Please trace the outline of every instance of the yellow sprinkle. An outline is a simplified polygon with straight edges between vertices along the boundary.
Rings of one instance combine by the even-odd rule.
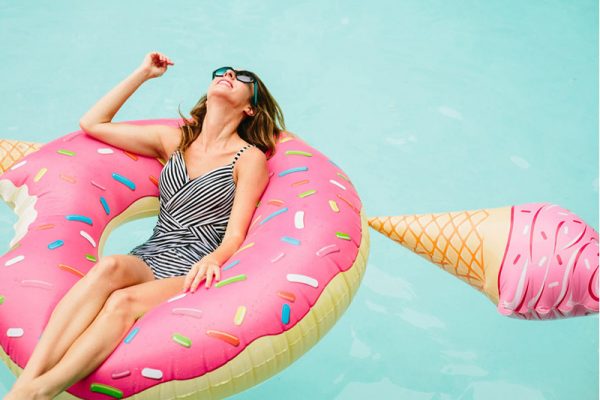
[[[246,311],[246,307],[244,306],[239,306],[237,309],[234,319],[234,323],[239,326],[240,325],[242,324]]]
[[[237,250],[234,254],[236,254],[248,248],[252,247],[255,243],[253,242],[250,243],[244,246]]]
[[[284,143],[293,139],[290,137],[286,137],[282,139],[278,142],[280,143]]]
[[[41,168],[35,176],[34,178],[34,182],[38,182],[44,175],[47,171],[47,168]]]
[[[339,212],[339,209],[336,202],[333,200],[329,200],[329,204],[331,208],[334,212]]]

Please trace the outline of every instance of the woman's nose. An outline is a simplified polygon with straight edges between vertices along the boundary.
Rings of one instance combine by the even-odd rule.
[[[225,74],[225,75],[230,77],[233,81],[235,78],[235,74],[233,70],[227,70]]]

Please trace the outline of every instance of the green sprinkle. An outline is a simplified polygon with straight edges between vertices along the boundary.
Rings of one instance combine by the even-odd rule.
[[[120,390],[111,386],[97,383],[93,383],[90,385],[90,389],[93,393],[94,392],[102,393],[119,399],[123,397],[123,392]]]
[[[71,156],[74,156],[75,154],[75,152],[63,149],[59,149],[61,150],[56,151],[60,154]]]
[[[0,296],[0,304],[3,304],[4,300],[4,296]]]
[[[191,345],[191,341],[189,338],[177,333],[174,333],[172,337],[173,341],[174,341],[179,344],[180,344],[185,347],[189,348]]]
[[[312,157],[312,154],[308,152],[297,150],[287,150],[285,153],[285,154],[290,155],[300,155],[310,157]]]
[[[316,190],[309,190],[299,194],[298,197],[302,198],[313,194],[316,193]]]
[[[90,254],[86,254],[85,257],[86,259],[90,261],[95,262],[97,261],[95,256],[94,256]]]
[[[350,240],[350,236],[348,234],[341,232],[336,232],[336,236],[341,239]]]
[[[245,274],[239,274],[241,275],[234,276],[230,278],[220,281],[215,284],[215,287],[219,287],[235,282],[245,280],[247,278]]]

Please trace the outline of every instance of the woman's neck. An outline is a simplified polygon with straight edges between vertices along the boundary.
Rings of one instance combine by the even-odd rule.
[[[240,114],[232,112],[230,105],[212,104],[210,108],[208,108],[202,124],[201,135],[194,141],[196,146],[204,152],[207,152],[209,149],[213,151],[225,150],[228,146],[232,138],[237,135],[237,127],[242,119]]]

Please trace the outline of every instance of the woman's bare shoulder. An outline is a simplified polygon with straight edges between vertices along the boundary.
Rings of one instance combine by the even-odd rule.
[[[168,160],[172,154],[178,147],[181,142],[182,138],[182,133],[180,128],[172,126],[164,125],[164,127],[161,131],[161,139],[163,146],[164,151],[164,155]]]

